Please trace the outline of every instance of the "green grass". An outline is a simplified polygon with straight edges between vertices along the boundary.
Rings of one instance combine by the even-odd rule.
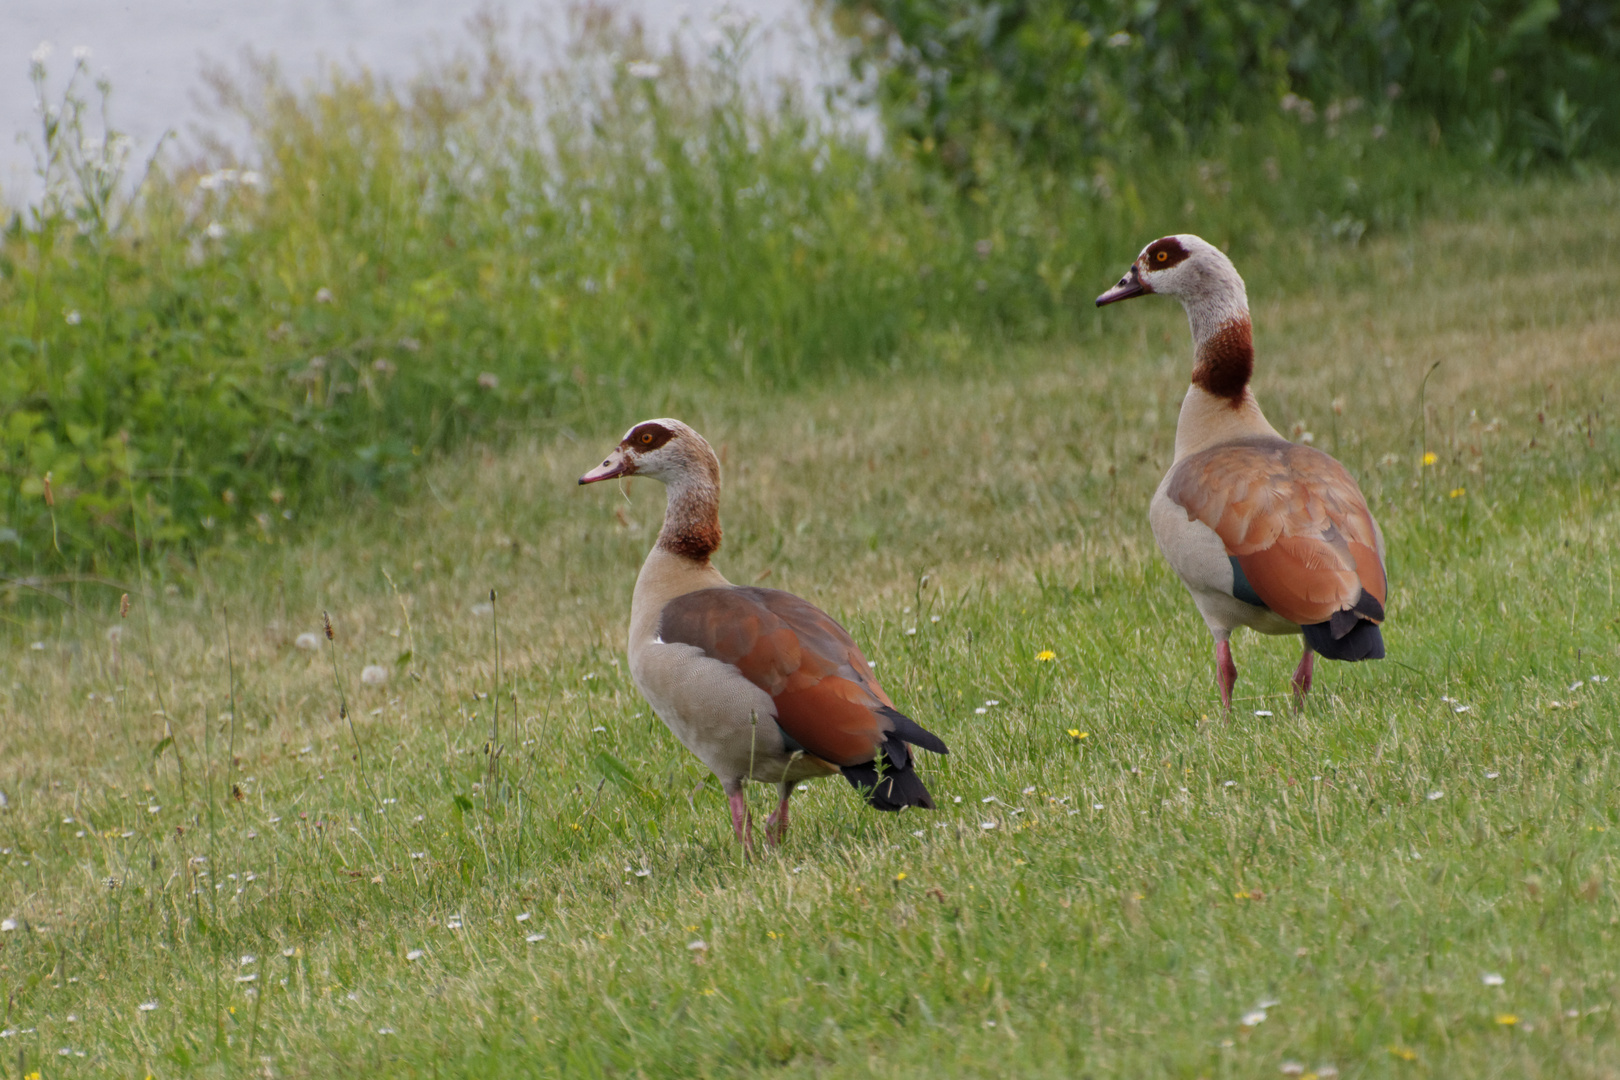
[[[1246,256],[1287,252],[1298,237],[1349,238],[1466,204],[1490,167],[1458,159],[1398,125],[1377,139],[1372,115],[1312,126],[1280,112],[1181,150],[1147,153],[1079,175],[1032,174],[1005,157],[984,161],[982,184],[965,194],[900,149],[873,157],[864,138],[793,98],[766,107],[738,74],[755,36],[737,30],[706,55],[672,55],[597,11],[544,79],[486,42],[393,88],[361,72],[338,72],[296,90],[265,71],[222,86],[223,106],[250,133],[249,165],[218,153],[199,163],[161,156],[133,200],[128,192],[141,165],[95,117],[82,61],[67,92],[47,101],[43,66],[31,68],[52,135],[41,140],[44,197],[0,228],[0,606],[26,608],[34,593],[17,581],[123,573],[135,562],[240,539],[301,536],[305,521],[357,497],[404,498],[417,491],[423,464],[476,438],[495,446],[617,415],[667,379],[759,394],[896,370],[937,371],[960,349],[1073,340],[1091,332],[1089,275],[1171,218]],[[625,61],[658,56],[656,79],[635,77]]]
[[[632,383],[569,429],[433,463],[420,497],[333,509],[296,544],[267,535],[147,568],[121,621],[115,583],[10,625],[0,678],[0,909],[2,1076],[551,1076],[1263,1076],[1291,1061],[1349,1076],[1613,1076],[1620,1071],[1620,764],[1615,755],[1620,636],[1614,590],[1620,522],[1620,432],[1614,422],[1620,330],[1619,186],[1602,179],[1503,192],[1476,220],[1420,227],[1353,248],[1305,245],[1249,272],[1258,337],[1257,393],[1279,429],[1310,433],[1359,477],[1390,539],[1389,660],[1322,667],[1305,716],[1287,711],[1294,643],[1240,635],[1238,708],[1218,719],[1207,632],[1151,542],[1144,506],[1167,461],[1190,352],[1181,312],[1154,300],[1086,315],[1086,345],[979,351],[959,341],[933,372],[858,377],[794,392],[721,388],[705,379]],[[572,482],[636,419],[679,415],[707,434],[726,461],[724,572],[803,593],[847,623],[898,703],[953,747],[924,765],[939,811],[877,816],[839,782],[810,786],[785,849],[747,860],[732,842],[719,787],[646,711],[622,660],[630,587],[663,509],[657,484],[580,490]],[[1100,290],[1130,261],[1144,234],[1075,286]],[[487,753],[497,700],[501,753],[492,777]],[[386,686],[362,685],[365,664],[388,669]],[[498,589],[500,664],[487,600]]]

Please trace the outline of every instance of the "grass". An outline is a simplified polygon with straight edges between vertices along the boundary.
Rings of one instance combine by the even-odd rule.
[[[1155,223],[1172,217],[1243,254],[1275,250],[1299,234],[1353,238],[1471,198],[1492,167],[1428,147],[1425,133],[1394,122],[1384,136],[1370,111],[1337,125],[1309,125],[1280,110],[1177,151],[1143,152],[1078,175],[1033,174],[1005,156],[982,162],[982,185],[964,194],[901,147],[874,157],[865,137],[792,96],[764,104],[741,73],[758,35],[737,25],[708,51],[668,51],[594,7],[545,76],[498,47],[494,31],[402,86],[337,69],[315,84],[293,89],[268,68],[220,85],[223,110],[251,134],[245,162],[220,151],[195,163],[160,155],[147,173],[107,120],[118,99],[103,83],[99,118],[86,61],[76,61],[66,89],[55,93],[42,61],[30,66],[41,113],[40,200],[0,226],[0,608],[27,607],[35,583],[122,572],[138,558],[290,533],[354,497],[413,493],[423,464],[476,438],[493,446],[622,412],[649,378],[767,393],[899,369],[933,371],[957,343],[1073,341],[1090,329],[1084,274],[1128,249]]]
[[[1240,635],[1238,709],[1218,720],[1207,632],[1151,543],[1144,506],[1167,461],[1190,352],[1180,311],[1153,300],[1097,313],[1084,345],[977,351],[944,336],[939,371],[860,377],[791,393],[729,390],[704,380],[631,383],[614,406],[500,452],[474,448],[428,467],[422,497],[335,510],[298,543],[243,539],[130,583],[131,614],[94,588],[8,632],[0,739],[0,952],[0,1075],[547,1076],[1258,1076],[1297,1065],[1320,1076],[1613,1076],[1620,1072],[1620,767],[1614,747],[1620,678],[1620,651],[1614,591],[1620,483],[1614,356],[1620,349],[1620,184],[1603,178],[1503,192],[1477,220],[1427,225],[1351,248],[1309,245],[1269,266],[1251,266],[1261,399],[1279,429],[1309,433],[1357,474],[1389,536],[1392,588],[1385,663],[1323,666],[1305,716],[1287,712],[1294,644]],[[724,571],[807,595],[850,626],[898,703],[953,747],[925,768],[939,811],[880,817],[831,781],[805,791],[786,848],[747,861],[731,841],[719,787],[645,709],[622,662],[630,589],[663,507],[656,484],[579,491],[572,481],[637,418],[680,415],[710,436],[726,463]],[[1099,291],[1127,264],[1146,234],[1083,277]]]

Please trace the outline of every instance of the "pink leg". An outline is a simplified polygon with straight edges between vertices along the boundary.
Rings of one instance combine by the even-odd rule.
[[[1217,642],[1216,655],[1217,679],[1224,711],[1230,713],[1233,689],[1237,680],[1237,672],[1228,641]]]
[[[751,819],[740,784],[736,791],[728,793],[728,799],[734,832],[737,840],[748,850],[752,851],[752,830]]]
[[[789,817],[789,800],[795,785],[785,784],[781,786],[781,796],[777,810],[767,819],[766,838],[768,844],[777,845],[785,840]]]
[[[1292,679],[1295,695],[1296,711],[1302,711],[1306,697],[1311,687],[1314,662],[1314,654],[1310,647],[1305,645],[1301,659]]]

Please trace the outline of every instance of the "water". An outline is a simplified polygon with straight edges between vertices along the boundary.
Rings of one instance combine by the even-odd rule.
[[[212,99],[201,75],[208,65],[240,71],[245,50],[273,57],[294,84],[315,75],[326,63],[360,64],[395,80],[417,72],[425,60],[446,55],[470,41],[466,23],[477,9],[504,15],[515,45],[531,48],[539,32],[561,36],[567,25],[567,9],[560,3],[470,5],[431,0],[203,0],[0,0],[0,199],[13,205],[34,197],[33,157],[21,133],[38,142],[38,120],[28,76],[30,54],[44,41],[53,45],[48,63],[53,91],[58,93],[72,67],[75,47],[89,48],[93,75],[108,77],[113,87],[112,124],[136,141],[135,161],[143,161],[166,129],[175,133],[183,153],[205,131],[239,141],[241,136],[207,107]],[[681,25],[698,34],[727,8],[758,21],[764,36],[755,56],[756,67],[770,75],[787,75],[812,86],[834,77],[827,60],[808,50],[807,14],[801,0],[698,0],[678,5],[651,0],[621,0],[613,6],[641,18],[653,41],[664,41]]]

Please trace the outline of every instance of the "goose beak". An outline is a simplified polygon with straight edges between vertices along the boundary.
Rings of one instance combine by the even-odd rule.
[[[634,472],[634,462],[630,454],[621,447],[615,449],[600,465],[588,471],[579,478],[578,483],[584,485],[631,474]]]
[[[1152,289],[1141,280],[1139,269],[1134,263],[1128,273],[1112,288],[1097,297],[1095,303],[1099,307],[1134,297],[1151,293]]]

